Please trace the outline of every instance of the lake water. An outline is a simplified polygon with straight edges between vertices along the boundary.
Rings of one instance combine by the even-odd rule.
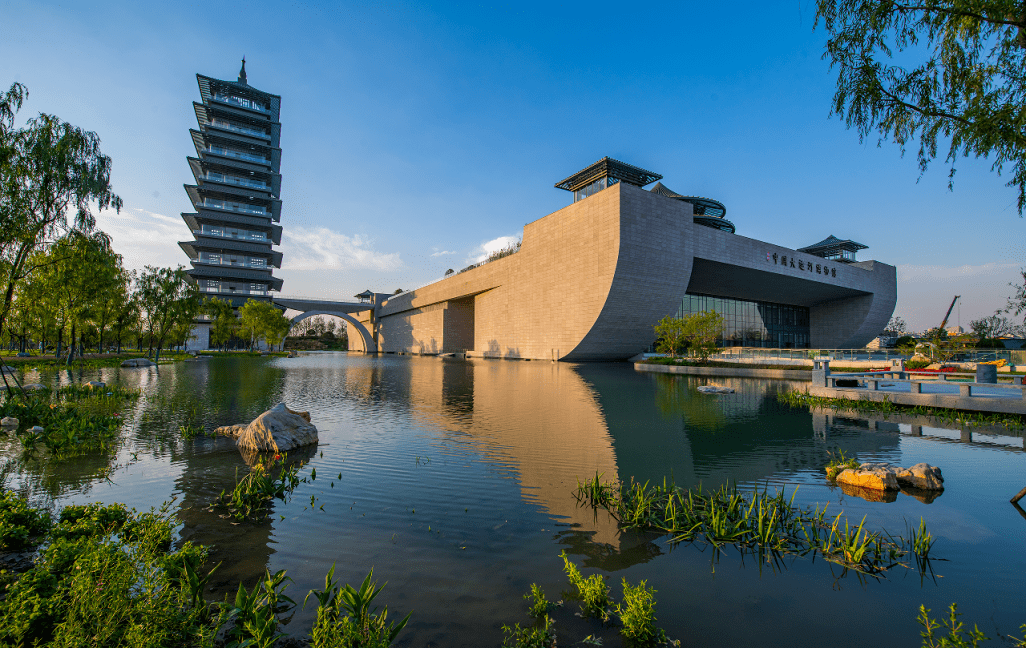
[[[370,568],[386,588],[378,600],[399,616],[414,612],[398,646],[498,646],[502,624],[529,623],[523,595],[535,581],[556,601],[567,585],[558,554],[564,549],[586,574],[603,572],[618,599],[623,578],[655,587],[659,625],[685,646],[919,646],[918,606],[924,604],[939,618],[952,602],[990,637],[1020,634],[1019,625],[1026,622],[1026,516],[1007,502],[1026,482],[1026,454],[1019,432],[982,432],[796,409],[778,402],[776,394],[802,383],[749,379],[716,379],[636,373],[630,364],[573,364],[315,353],[295,358],[215,358],[159,367],[26,375],[27,380],[61,382],[100,379],[142,389],[144,396],[126,417],[124,446],[114,456],[30,465],[18,483],[57,503],[121,502],[143,510],[174,497],[183,538],[213,546],[215,596],[234,590],[240,580],[251,586],[264,569],[286,569],[294,581],[288,592],[298,601],[322,581],[333,562],[340,580],[357,586]],[[697,545],[668,546],[665,536],[620,532],[606,514],[578,507],[572,493],[578,481],[600,473],[607,479],[673,480],[682,485],[715,487],[732,480],[743,488],[798,489],[796,504],[828,506],[873,529],[904,534],[923,517],[935,538],[935,579],[898,567],[879,579],[859,577],[822,560],[787,558],[777,565]],[[308,410],[321,435],[299,475],[308,477],[286,505],[276,500],[270,523],[235,525],[204,508],[248,468],[229,439],[182,439],[179,425],[217,426],[247,421],[282,400],[294,409]],[[946,491],[930,503],[900,493],[894,502],[872,502],[846,495],[823,479],[822,467],[837,448],[865,459],[908,465],[923,461],[943,468]],[[576,602],[555,612],[561,646],[598,634],[607,646],[621,645],[615,630],[575,617]],[[314,610],[298,611],[285,630],[301,636],[310,630]],[[713,382],[737,389],[732,396],[701,396],[695,387]],[[98,470],[114,465],[109,482],[97,476]],[[1,451],[15,451],[9,438]]]

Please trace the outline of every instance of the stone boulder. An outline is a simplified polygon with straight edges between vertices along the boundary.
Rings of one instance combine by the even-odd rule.
[[[20,423],[19,419],[12,417],[3,417],[0,421],[0,427],[7,428],[17,428]]]
[[[263,413],[247,425],[234,425],[217,428],[215,432],[220,435],[235,438],[240,449],[261,452],[286,452],[295,448],[317,443],[318,437],[317,429],[311,422],[309,413],[290,410],[283,402]]]
[[[915,489],[932,491],[944,489],[943,483],[943,479],[940,468],[932,466],[926,463],[918,463],[906,469],[899,469],[895,476],[898,482],[902,485],[906,485]]]
[[[146,367],[155,366],[155,363],[145,358],[131,358],[122,362],[120,366],[123,367]]]
[[[23,386],[23,389],[28,391],[43,390],[48,389],[45,385],[37,383],[31,383]]]
[[[99,381],[88,381],[85,386],[91,389],[101,389],[106,387],[106,383]]]
[[[844,484],[870,490],[900,490],[896,476],[899,468],[886,463],[863,463],[856,469],[846,469],[837,476],[836,481],[840,484]]]
[[[710,394],[730,394],[735,393],[735,389],[712,385],[707,385],[705,386],[700,386],[696,389],[701,393]]]

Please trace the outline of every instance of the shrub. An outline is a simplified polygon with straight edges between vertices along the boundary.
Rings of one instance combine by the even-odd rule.
[[[49,513],[30,507],[25,499],[7,490],[0,495],[0,552],[15,551],[25,549],[33,545],[32,539],[45,533],[50,528],[51,522]]]
[[[622,582],[623,588],[623,604],[616,605],[616,612],[622,624],[621,634],[624,638],[625,645],[639,648],[652,646],[666,642],[665,632],[655,627],[655,589],[646,587],[646,581],[641,581],[637,587],[631,587],[625,577]]]

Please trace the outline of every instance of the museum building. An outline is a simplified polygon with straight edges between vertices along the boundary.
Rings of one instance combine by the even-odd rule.
[[[856,253],[867,246],[832,236],[814,245],[792,249],[738,235],[722,204],[713,199],[678,194],[660,183],[662,176],[607,157],[554,185],[574,196],[571,205],[526,225],[521,245],[516,253],[477,265],[424,287],[397,295],[363,293],[367,310],[348,314],[350,349],[372,352],[438,353],[464,352],[471,356],[576,361],[623,360],[652,347],[655,325],[663,316],[715,310],[726,318],[720,345],[786,348],[862,348],[886,326],[896,303],[896,268],[876,261],[857,261]]]

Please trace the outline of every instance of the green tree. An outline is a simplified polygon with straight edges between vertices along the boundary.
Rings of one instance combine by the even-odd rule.
[[[251,350],[262,337],[270,347],[280,344],[289,330],[291,323],[278,308],[268,301],[250,299],[238,310],[240,326],[249,338]]]
[[[225,351],[227,343],[237,331],[239,326],[238,318],[230,301],[220,299],[216,297],[205,299],[204,306],[204,312],[211,318],[210,343]]]
[[[91,231],[95,221],[91,210],[112,207],[119,211],[123,201],[110,188],[111,159],[101,153],[99,136],[67,123],[52,115],[41,113],[22,128],[15,128],[15,117],[28,94],[24,85],[14,83],[7,92],[0,94],[0,291],[0,331],[11,309],[17,285],[37,268],[31,261],[35,254],[62,237],[71,230]]]
[[[947,144],[946,163],[950,163],[949,189],[953,182],[958,157],[991,157],[993,170],[1000,174],[1006,164],[1012,166],[1012,177],[1007,186],[1017,188],[1020,218],[1026,205],[1026,73],[1026,5],[1020,0],[818,0],[817,27],[821,21],[829,35],[824,56],[838,72],[837,87],[833,100],[833,111],[864,139],[876,131],[880,142],[891,139],[904,151],[909,143],[918,140],[918,162],[922,173],[938,155],[938,149]]]
[[[656,350],[662,353],[669,354],[672,358],[676,358],[683,353],[687,346],[687,341],[684,335],[684,323],[682,319],[668,315],[660,320],[655,327],[655,332],[657,336]]]
[[[682,319],[683,325],[683,336],[688,342],[689,349],[699,357],[702,362],[706,362],[710,354],[716,347],[716,340],[722,335],[724,323],[724,317],[715,311],[710,311],[687,315]]]
[[[148,356],[156,343],[156,362],[165,343],[171,341],[182,342],[183,332],[191,330],[193,320],[200,311],[201,303],[198,291],[194,285],[190,283],[184,268],[180,265],[176,269],[147,266],[138,278],[136,284],[140,308],[146,324],[146,329],[149,340]]]
[[[1009,284],[1015,291],[1009,299],[1005,312],[1010,312],[1017,316],[1026,312],[1026,269],[1022,269],[1021,272],[1023,282],[1021,285],[1013,283]],[[1024,324],[1026,324],[1026,318],[1024,318]]]

